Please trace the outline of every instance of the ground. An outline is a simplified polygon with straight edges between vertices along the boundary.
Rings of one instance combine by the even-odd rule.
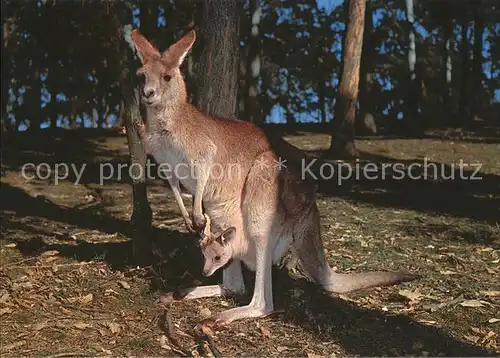
[[[202,336],[193,329],[203,317],[242,303],[228,298],[216,298],[166,304],[156,303],[160,290],[220,280],[220,274],[208,280],[201,277],[201,259],[195,237],[186,233],[171,191],[159,179],[149,182],[148,192],[153,212],[153,237],[158,249],[154,260],[143,266],[133,265],[130,256],[131,185],[124,168],[120,179],[116,171],[119,163],[126,163],[128,150],[124,136],[87,134],[75,131],[68,133],[59,133],[42,142],[20,134],[3,145],[2,164],[1,211],[2,221],[0,285],[1,356],[75,356],[79,355],[188,356],[210,355],[235,356],[494,356],[500,354],[500,292],[499,277],[500,249],[499,204],[500,162],[498,132],[490,138],[441,133],[422,139],[362,139],[355,142],[364,159],[378,164],[398,161],[407,164],[426,161],[440,164],[448,175],[454,162],[456,179],[429,178],[409,180],[346,180],[342,185],[326,180],[318,184],[318,195],[322,232],[330,265],[339,272],[375,270],[400,270],[421,274],[421,278],[410,283],[340,295],[324,293],[293,270],[277,267],[274,273],[275,304],[279,312],[266,318],[241,321]],[[50,164],[53,171],[55,163],[86,164],[83,177],[76,185],[74,175],[55,184],[53,176],[45,180],[22,178],[21,167],[28,162]],[[317,152],[328,147],[329,137],[322,134],[295,132],[284,137],[301,148]],[[99,164],[112,161],[116,176],[99,184]],[[460,158],[465,163],[469,180],[458,177]],[[483,180],[470,180],[475,168],[474,163],[482,163],[479,174]]]

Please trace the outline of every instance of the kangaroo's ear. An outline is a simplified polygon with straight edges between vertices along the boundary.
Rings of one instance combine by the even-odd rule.
[[[141,61],[144,65],[147,62],[156,58],[159,59],[160,55],[159,51],[135,28],[131,33],[131,37],[134,44],[138,52]]]
[[[176,67],[180,67],[184,60],[187,54],[193,45],[196,39],[196,35],[195,30],[191,30],[185,35],[175,43],[168,48],[162,55],[162,58],[166,61],[173,64]]]
[[[236,228],[234,227],[230,227],[228,228],[222,232],[218,239],[220,244],[224,246],[225,245],[227,245],[230,241],[234,239],[236,232]]]

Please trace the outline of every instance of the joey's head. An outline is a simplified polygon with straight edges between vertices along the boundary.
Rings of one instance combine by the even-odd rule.
[[[206,215],[207,223],[203,232],[203,237],[200,242],[200,246],[204,259],[203,276],[209,277],[219,269],[227,264],[232,258],[232,247],[230,243],[234,238],[236,231],[235,227],[229,227],[219,234],[212,233],[210,229],[210,220]]]
[[[142,101],[146,106],[153,107],[163,107],[168,106],[177,101],[185,101],[186,97],[186,87],[181,73],[180,68],[185,58],[195,41],[196,36],[194,30],[192,30],[162,53],[156,48],[135,28],[131,34],[132,41],[136,48],[143,67],[137,69],[137,74],[141,80],[141,97]]]

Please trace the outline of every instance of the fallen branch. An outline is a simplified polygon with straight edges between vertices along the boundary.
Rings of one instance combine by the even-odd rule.
[[[78,356],[85,357],[86,355],[81,353],[73,352],[70,352],[66,353],[60,353],[46,357],[49,358],[67,357],[74,357]]]
[[[218,358],[222,356],[219,350],[216,348],[212,338],[210,336],[205,330],[203,326],[198,325],[195,329],[196,337],[196,342],[197,342],[199,346],[203,347],[206,345],[210,350],[214,356],[214,357]]]
[[[94,264],[99,263],[96,261],[91,261],[87,262],[72,263],[64,264],[55,264],[55,263],[51,265],[30,265],[16,266],[16,268],[53,268],[54,266],[61,267],[80,266]],[[8,266],[10,265],[6,265],[5,264],[4,268]],[[17,262],[21,264],[21,261]],[[11,265],[15,265],[13,264],[15,263],[11,264]]]
[[[105,314],[109,314],[109,311],[102,310],[91,308],[87,308],[74,306],[69,304],[63,304],[65,303],[61,304],[62,307],[79,311],[84,312],[94,313]]]
[[[16,262],[8,263],[4,265],[3,264],[3,269],[4,268],[12,266],[28,261],[38,259],[38,257],[30,257]]]
[[[187,357],[192,355],[183,349],[174,335],[174,327],[172,321],[171,316],[165,308],[164,312],[159,321],[160,328],[165,334],[171,343],[172,345],[172,350]]]

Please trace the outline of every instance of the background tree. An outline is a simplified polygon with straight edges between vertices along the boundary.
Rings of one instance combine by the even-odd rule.
[[[347,26],[345,45],[342,64],[342,71],[339,92],[339,101],[335,113],[335,126],[332,135],[330,150],[330,155],[335,156],[357,156],[358,154],[354,141],[356,109],[358,94],[359,76],[363,37],[366,4],[365,0],[349,0],[349,18]]]
[[[131,24],[126,21],[127,17],[120,9],[112,7],[110,16],[116,32],[114,39],[116,46],[116,62],[120,70],[120,80],[123,102],[123,117],[126,130],[127,140],[130,156],[130,164],[132,179],[132,194],[133,212],[131,217],[132,231],[132,254],[136,260],[146,257],[151,253],[150,238],[150,232],[152,220],[152,211],[147,197],[146,176],[146,166],[147,156],[139,134],[140,128],[144,124],[141,111],[139,100],[138,82],[134,70],[138,68],[138,63],[132,60],[136,52],[130,38],[132,28]]]
[[[410,25],[406,1],[369,1],[365,23],[358,102],[358,126],[371,114],[378,134],[401,134],[411,121],[410,110],[418,114],[419,133],[412,127],[404,133],[421,136],[426,129],[445,126],[482,125],[497,123],[500,116],[498,22],[499,7],[496,1],[490,0],[452,2],[447,0],[412,2],[414,17]],[[99,131],[120,125],[123,110],[119,68],[111,61],[116,45],[110,42],[109,24],[97,21],[110,5],[106,2],[35,1],[31,2],[3,1],[2,6],[2,78],[9,79],[2,82],[2,128],[7,131],[92,128]],[[307,3],[286,0],[278,2],[257,2],[249,0],[237,3],[237,18],[221,18],[240,32],[233,48],[240,48],[240,71],[233,76],[229,87],[218,87],[217,77],[209,83],[226,92],[218,98],[230,98],[236,92],[240,103],[238,117],[262,124],[275,123],[324,128],[321,123],[332,126],[339,117],[332,115],[339,110],[341,62],[346,22],[346,6],[335,0],[323,0]],[[131,1],[113,5],[128,15],[131,25],[140,28],[159,48],[165,48],[192,27],[200,25],[204,3],[191,1]],[[192,102],[197,104],[196,93],[206,85],[198,86],[196,73],[204,77],[207,55],[198,53],[204,48],[205,36],[201,33],[192,51],[188,55],[183,70]],[[410,86],[409,41],[411,28],[418,51],[414,67],[416,81]],[[225,48],[227,36],[217,36],[217,46]],[[225,60],[213,60],[211,64],[225,66]],[[252,29],[258,29],[258,37],[252,37]],[[463,113],[469,113],[467,120],[462,121]],[[232,11],[232,3],[228,3],[227,11]],[[374,131],[358,131],[358,135]],[[485,122],[471,121],[473,117]]]
[[[360,118],[355,122],[358,124],[356,129],[359,129],[359,133],[373,134],[377,134],[377,128],[372,109],[373,105],[372,92],[374,82],[373,63],[374,51],[372,35],[373,31],[373,7],[372,2],[368,1],[366,3],[365,18],[365,23],[360,70],[359,97],[359,114],[357,118]]]
[[[261,5],[259,0],[251,0],[250,3],[251,18],[250,31],[248,38],[247,67],[246,71],[245,96],[246,97],[245,110],[242,117],[253,123],[259,124],[263,122],[263,118],[260,103],[260,90],[259,81],[261,65],[261,34],[259,29],[262,13]]]
[[[218,116],[231,117],[235,116],[237,108],[237,101],[239,54],[239,42],[238,44],[240,26],[241,2],[237,0],[204,0],[203,7],[202,26],[199,35],[203,48],[200,57],[200,63],[197,71],[199,84],[197,106],[203,111],[212,115]]]

